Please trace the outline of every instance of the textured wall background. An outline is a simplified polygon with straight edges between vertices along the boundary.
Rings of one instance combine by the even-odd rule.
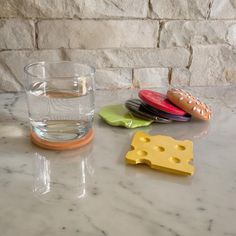
[[[72,0],[68,1],[62,0],[0,0],[0,89],[8,91],[22,90],[19,83],[23,78],[23,65],[39,60],[72,60],[92,65],[97,68],[96,84],[98,89],[113,89],[118,88],[166,86],[168,83],[195,86],[212,85],[225,85],[236,83],[236,0]]]

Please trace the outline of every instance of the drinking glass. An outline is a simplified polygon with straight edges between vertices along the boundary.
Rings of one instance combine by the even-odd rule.
[[[26,90],[28,110],[30,123],[32,133],[42,140],[45,140],[51,142],[59,142],[79,140],[85,136],[92,129],[94,113],[94,76],[95,70],[90,66],[69,61],[51,62],[44,61],[27,65],[24,69],[25,75],[24,85]]]

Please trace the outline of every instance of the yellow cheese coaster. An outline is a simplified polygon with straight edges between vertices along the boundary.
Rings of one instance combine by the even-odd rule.
[[[151,136],[143,132],[136,132],[133,138],[131,145],[132,150],[126,154],[126,162],[130,164],[138,164],[142,163],[146,164],[152,168],[167,172],[169,172],[180,175],[193,175],[194,171],[194,167],[188,163],[193,159],[193,143],[188,140],[176,140],[168,136],[157,135],[155,136]]]

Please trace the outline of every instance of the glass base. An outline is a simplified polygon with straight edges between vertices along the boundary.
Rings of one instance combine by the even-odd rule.
[[[46,141],[53,142],[64,142],[76,140],[80,139],[88,133],[88,132],[91,128],[91,122],[87,122],[80,120],[56,120],[36,121],[31,119],[31,130],[41,139],[48,140]]]

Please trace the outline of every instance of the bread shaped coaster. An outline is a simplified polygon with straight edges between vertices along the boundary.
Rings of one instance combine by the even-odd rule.
[[[188,140],[176,140],[171,137],[159,135],[151,136],[143,132],[135,132],[131,145],[132,150],[127,153],[125,159],[128,164],[138,164],[142,163],[147,165],[154,169],[179,175],[194,175],[194,166],[188,163],[193,159],[193,143]]]
[[[210,120],[212,115],[212,112],[210,108],[204,103],[200,101],[189,93],[181,89],[170,89],[167,93],[167,98],[174,104],[185,111],[186,112],[190,114],[194,117],[203,120]]]
[[[107,122],[105,123],[107,123],[112,126],[122,126],[128,128],[134,128],[148,126],[152,123],[152,120],[147,120],[141,119],[132,115],[122,104],[118,104],[120,105],[112,105],[104,107],[100,110],[99,114],[101,118]]]

